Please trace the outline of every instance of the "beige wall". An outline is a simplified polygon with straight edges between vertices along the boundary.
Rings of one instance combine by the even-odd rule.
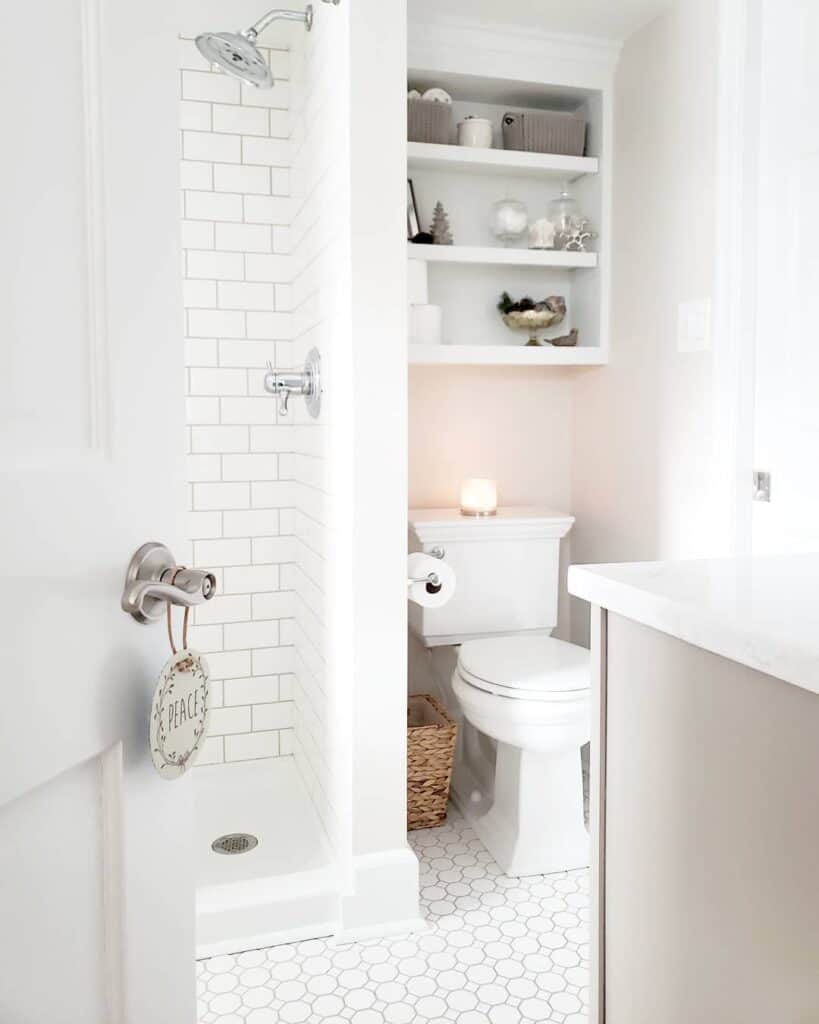
[[[687,0],[625,42],[616,77],[613,271],[611,361],[609,366],[577,376],[575,383],[571,496],[576,522],[571,553],[575,562],[621,561],[695,556],[712,553],[714,453],[720,441],[712,436],[715,397],[713,352],[679,353],[675,345],[678,303],[713,296],[717,91],[718,5],[709,0]],[[582,601],[571,615],[575,640],[585,637],[587,616]]]
[[[500,502],[505,505],[544,505],[563,512],[570,509],[570,447],[567,443],[571,427],[571,401],[570,374],[565,370],[530,368],[444,367],[412,367],[410,374],[410,507],[455,507],[458,502],[460,480],[469,477],[497,478]]]
[[[573,371],[550,368],[412,367],[409,380],[409,507],[457,507],[460,481],[471,476],[497,479],[500,503],[509,506],[545,506],[559,512],[571,511],[571,396]],[[562,567],[558,633],[568,637],[569,598],[565,587],[565,568],[570,558],[571,536],[562,544]]]

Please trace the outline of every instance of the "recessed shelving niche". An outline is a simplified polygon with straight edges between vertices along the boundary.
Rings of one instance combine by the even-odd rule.
[[[429,225],[435,203],[441,200],[448,214],[455,245],[449,246],[408,245],[408,259],[425,263],[428,301],[443,309],[443,345],[409,345],[409,363],[420,365],[594,366],[606,363],[608,356],[608,237],[609,99],[606,88],[591,73],[588,88],[577,85],[583,76],[574,68],[564,82],[535,82],[429,70],[409,70],[409,85],[422,90],[436,84],[453,96],[452,131],[449,144],[407,143],[408,178],[412,178],[422,227]],[[490,232],[489,215],[492,204],[502,198],[517,198],[526,204],[530,221],[545,216],[549,201],[558,195],[565,181],[599,236],[589,253],[531,250],[524,245],[505,247]],[[500,122],[504,112],[547,109],[581,112],[588,122],[586,155],[579,157],[504,150]],[[563,323],[545,334],[546,339],[579,330],[578,347],[526,346],[526,334],[507,329],[496,309],[497,301],[504,290],[517,299],[527,294],[537,301],[551,295],[564,295],[569,310]],[[456,123],[469,114],[493,121],[494,148],[481,149],[456,146]]]

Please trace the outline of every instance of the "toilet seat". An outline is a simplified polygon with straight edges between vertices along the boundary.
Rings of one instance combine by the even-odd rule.
[[[457,673],[464,683],[484,692],[514,700],[560,702],[577,700],[590,686],[590,655],[588,650],[549,636],[523,636],[495,637],[469,641],[460,646]]]

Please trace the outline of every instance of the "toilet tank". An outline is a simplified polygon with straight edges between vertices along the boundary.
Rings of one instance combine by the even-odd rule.
[[[441,554],[456,574],[456,590],[450,601],[440,608],[425,608],[409,602],[409,626],[427,647],[461,643],[471,638],[531,631],[550,633],[557,624],[560,540],[570,531],[574,517],[539,508],[502,508],[492,517],[465,517],[456,509],[416,509],[409,512],[409,551]]]

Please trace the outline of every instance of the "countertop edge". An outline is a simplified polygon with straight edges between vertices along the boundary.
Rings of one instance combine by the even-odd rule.
[[[706,616],[695,606],[653,593],[636,582],[628,583],[605,575],[606,565],[573,565],[568,570],[568,590],[571,595],[699,648],[819,695],[819,660],[813,652],[796,648],[790,642],[786,645],[773,634],[766,636],[755,636],[713,613]],[[632,563],[630,568],[649,567],[653,563]]]

